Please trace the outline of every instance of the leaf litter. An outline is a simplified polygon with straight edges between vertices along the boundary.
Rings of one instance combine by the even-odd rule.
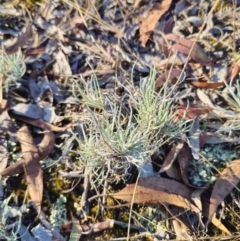
[[[3,196],[5,209],[22,205],[13,198],[5,202],[13,188],[12,181],[25,175],[30,197],[25,199],[17,193],[17,200],[24,200],[30,205],[30,199],[36,205],[40,221],[54,239],[63,240],[71,233],[70,238],[96,235],[98,231],[112,229],[114,223],[127,230],[128,239],[130,230],[137,230],[139,240],[144,237],[143,226],[156,239],[161,232],[161,238],[170,240],[180,236],[188,239],[199,233],[212,235],[208,230],[208,221],[228,235],[236,236],[236,229],[228,230],[222,223],[219,206],[224,201],[229,202],[228,193],[239,190],[239,165],[238,161],[239,129],[238,83],[239,73],[239,41],[234,37],[239,30],[237,24],[239,3],[201,1],[197,4],[193,1],[173,1],[165,0],[160,3],[153,1],[72,1],[60,0],[33,6],[25,12],[14,4],[1,7],[0,27],[1,43],[1,61],[8,56],[9,70],[1,72],[0,118],[1,126],[0,151],[2,183],[5,187],[7,197]],[[116,205],[105,196],[140,205],[139,211],[135,207],[123,209],[133,217],[119,221],[117,216],[103,208]],[[25,58],[26,71],[19,76],[13,73],[18,69],[14,58],[20,50]],[[73,213],[71,226],[67,232],[60,234],[66,212]],[[139,164],[139,157],[146,164],[148,177],[135,181],[142,168]],[[218,179],[202,185],[194,185],[207,173]],[[66,204],[51,209],[46,204],[57,205],[61,194],[66,196]],[[146,224],[137,212],[150,207]],[[169,231],[162,231],[167,225],[167,214],[178,220],[171,223]],[[215,155],[221,158],[213,163],[203,158],[203,150],[207,156]],[[162,214],[160,219],[153,216],[153,209]],[[191,230],[191,234],[181,236],[181,230]],[[99,201],[88,202],[96,193]],[[102,107],[91,108],[93,103],[102,103]],[[14,234],[14,229],[9,228],[10,241]],[[198,171],[197,175],[191,176],[191,168]],[[52,214],[42,219],[43,211]],[[26,230],[25,226],[18,222],[20,230]],[[111,215],[111,221],[102,221],[101,216],[105,219]],[[229,220],[233,227],[239,221]],[[60,173],[78,173],[78,175],[64,175]],[[10,216],[6,219],[13,224],[14,220]],[[18,78],[8,82],[9,76]],[[39,236],[31,229],[32,236]],[[154,78],[152,67],[156,66]],[[214,149],[218,153],[207,153]],[[101,215],[95,209],[101,209]],[[158,203],[161,207],[153,208]]]

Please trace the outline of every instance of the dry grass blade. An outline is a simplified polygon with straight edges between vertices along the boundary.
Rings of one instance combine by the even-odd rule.
[[[224,199],[240,181],[240,160],[234,160],[236,161],[232,161],[230,165],[225,168],[222,172],[221,175],[216,182],[213,187],[213,190],[210,199],[210,203],[209,210],[208,219],[211,220],[218,206]]]

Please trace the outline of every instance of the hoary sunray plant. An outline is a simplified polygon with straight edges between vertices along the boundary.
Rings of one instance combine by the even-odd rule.
[[[239,79],[233,87],[233,81],[229,81],[231,82],[229,84],[225,82],[226,89],[225,94],[222,94],[220,93],[222,97],[226,100],[229,105],[230,109],[237,113],[240,113],[240,81]]]
[[[9,84],[14,82],[23,76],[26,70],[25,59],[20,49],[15,53],[9,54],[8,55],[2,47],[2,49],[0,55],[0,74],[1,72],[4,76],[4,81],[3,85],[7,87]]]
[[[170,96],[170,92],[168,88],[168,81],[167,79],[162,89],[157,94],[155,91],[155,85],[156,73],[153,69],[149,77],[141,80],[139,89],[135,91],[135,93],[131,94],[130,99],[132,99],[132,105],[137,111],[136,119],[139,125],[143,129],[148,129],[149,133],[153,138],[157,137],[156,134],[162,138],[161,143],[164,138],[181,138],[181,134],[186,133],[189,129],[188,123],[192,121],[183,121],[185,120],[176,121],[176,113],[174,102],[174,98]]]
[[[90,83],[86,83],[82,78],[82,76],[81,75],[81,80],[82,86],[78,85],[80,84],[75,81],[77,80],[73,80],[74,82],[72,86],[73,94],[76,98],[78,94],[80,94],[82,98],[80,101],[81,103],[85,104],[90,107],[101,109],[105,108],[104,107],[104,99],[97,81],[96,77],[93,75],[91,78]]]
[[[229,107],[228,109],[217,106],[216,109],[221,111],[221,112],[225,113],[228,118],[221,128],[219,128],[218,132],[230,132],[238,130],[240,130],[240,80],[238,80],[235,85],[233,85],[233,81],[230,81],[229,85],[225,80],[225,85],[226,87],[224,91],[218,92],[219,95],[223,97],[223,98],[227,103]]]
[[[128,98],[127,105],[123,107],[121,104],[115,102],[105,94],[101,94],[101,90],[97,85],[97,81],[92,79],[91,84],[85,85],[86,89],[84,90],[78,85],[80,97],[79,102],[86,104],[86,110],[90,113],[91,119],[81,124],[81,134],[74,134],[78,143],[78,148],[74,151],[78,154],[80,167],[90,167],[98,177],[107,173],[112,176],[121,174],[124,180],[133,165],[141,169],[145,162],[150,161],[150,156],[160,147],[172,138],[181,138],[181,135],[188,131],[189,127],[188,122],[183,120],[175,121],[174,100],[168,93],[168,87],[167,83],[159,93],[155,93],[155,74],[153,70],[151,74],[148,78],[140,80],[140,86],[135,88],[132,83],[130,89],[126,89]],[[77,93],[74,90],[76,98]]]
[[[127,122],[124,126],[121,124],[122,114],[116,105],[111,105],[112,115],[109,115],[108,111],[104,110],[102,116],[98,116],[94,113],[93,121],[81,125],[81,137],[76,137],[78,144],[77,154],[79,155],[79,166],[90,168],[93,173],[97,174],[98,178],[105,173],[108,173],[111,177],[122,173],[126,178],[129,168],[133,165],[141,167],[151,153],[150,147],[146,145],[148,136],[147,132],[144,133],[139,130],[139,126],[135,123],[133,123],[130,116]]]

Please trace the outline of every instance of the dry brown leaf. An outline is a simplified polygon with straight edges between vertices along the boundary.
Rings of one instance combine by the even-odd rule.
[[[168,176],[169,177],[176,180],[182,180],[182,176],[180,171],[179,166],[175,165],[175,164],[174,162],[168,170],[166,170],[166,173]]]
[[[155,4],[153,8],[149,13],[147,18],[140,24],[139,33],[140,31],[140,41],[142,46],[145,47],[148,40],[152,31],[154,30],[159,20],[163,15],[170,7],[172,2],[172,0],[164,0],[160,3],[162,4]]]
[[[225,227],[219,219],[217,219],[215,213],[211,220],[212,225],[213,224],[218,228],[227,234],[231,236],[232,235],[230,231]]]
[[[67,130],[68,128],[72,126],[72,123],[65,126],[66,127],[61,127],[55,126],[49,123],[48,123],[41,119],[33,119],[26,117],[21,116],[11,113],[10,112],[11,116],[24,122],[40,128],[44,130],[52,131],[57,132],[63,132]]]
[[[202,207],[202,213],[204,217],[208,218],[209,214],[209,198],[205,198],[207,197],[204,195],[201,197]],[[231,235],[231,232],[222,224],[220,220],[216,218],[216,214],[215,212],[211,220],[211,223],[221,230],[228,234],[229,235]]]
[[[196,212],[200,212],[199,211],[194,205],[192,205],[190,201],[180,196],[181,195],[167,193],[162,191],[156,191],[150,188],[139,186],[136,187],[136,192],[134,196],[133,201],[132,199],[133,193],[135,189],[135,185],[131,184],[119,192],[111,195],[112,197],[129,202],[138,203],[142,203],[155,204],[157,203],[170,204],[182,207]]]
[[[135,0],[134,3],[133,7],[135,8],[133,9],[136,9],[140,3],[142,1],[140,0]]]
[[[8,158],[7,138],[6,132],[9,135],[15,135],[16,131],[16,127],[14,122],[11,119],[8,114],[7,110],[9,107],[9,101],[7,101],[4,99],[2,99],[0,111],[0,173],[5,170],[6,166],[7,166]]]
[[[23,166],[24,160],[22,159],[17,162],[8,167],[2,172],[1,171],[1,175],[4,177],[5,176],[12,176],[23,173],[24,171]]]
[[[171,167],[173,162],[174,162],[177,157],[178,154],[183,147],[183,143],[178,143],[177,145],[173,145],[173,146],[170,151],[166,157],[162,166],[159,172],[160,173],[167,171]]]
[[[40,47],[31,48],[26,51],[26,56],[29,56],[41,54],[45,52],[46,46],[38,46]]]
[[[41,166],[40,164],[38,148],[37,148],[31,135],[27,127],[28,126],[22,126],[17,133],[17,137],[19,141],[21,144],[22,153],[23,157],[23,168],[25,173],[26,179],[28,186],[29,193],[32,200],[35,204],[38,210],[38,213],[40,213],[41,209],[42,196],[43,190],[43,180]]]
[[[199,209],[200,210],[202,211],[201,193],[202,194],[204,190],[204,189],[198,189],[194,190],[191,194],[191,198],[195,204]]]
[[[168,179],[159,177],[149,177],[140,180],[139,185],[131,184],[127,186],[123,189],[117,193],[110,195],[115,198],[123,200],[128,202],[139,203],[145,203],[154,204],[158,203],[166,204],[170,204],[189,209],[194,212],[199,213],[199,209],[191,203],[190,199],[191,193],[190,189],[189,189],[184,185],[180,183],[173,180]],[[134,192],[134,197],[132,196]]]
[[[190,83],[192,84],[192,85],[199,88],[211,89],[215,89],[219,87],[224,86],[224,82],[217,82],[213,83],[205,82],[194,81]],[[237,75],[239,71],[239,66],[237,64],[233,64],[232,67],[231,75],[225,80],[228,82],[237,76]]]
[[[155,91],[157,91],[164,85],[167,80],[170,80],[172,84],[172,80],[177,79],[178,79],[181,74],[182,70],[174,68],[169,71],[167,71],[158,77],[155,83]]]
[[[174,180],[169,179],[160,177],[148,177],[139,180],[139,184],[137,185],[142,186],[147,188],[151,188],[157,191],[160,191],[172,193],[180,195],[187,199],[190,198],[191,194],[191,193],[190,189],[185,186],[185,185]]]
[[[181,240],[183,239],[184,241],[185,239],[187,240],[191,240],[191,236],[189,235],[189,231],[188,227],[187,227],[177,220],[174,220],[172,221],[173,227],[176,235],[177,241],[178,239]]]
[[[188,222],[190,221],[189,218],[187,218],[185,214],[186,214],[186,210],[184,208],[175,206],[173,205],[164,205],[164,206],[166,209],[174,219],[178,220],[181,224],[187,227],[190,231],[194,231],[194,229],[190,223]]]
[[[235,78],[239,72],[239,67],[237,63],[235,63],[232,65],[232,69],[231,74],[227,79],[229,81]]]
[[[21,145],[22,153],[23,157],[21,160],[5,169],[1,174],[3,176],[10,176],[22,173],[24,170],[28,186],[29,192],[32,199],[38,209],[39,213],[41,209],[43,187],[42,172],[41,168],[40,161],[47,156],[51,152],[54,147],[55,142],[55,138],[54,133],[48,130],[44,132],[44,136],[41,142],[37,148],[32,137],[27,127],[23,126],[17,133],[17,137]]]
[[[192,187],[192,186],[189,182],[187,176],[188,169],[189,165],[193,158],[190,147],[189,147],[187,143],[184,143],[184,145],[180,152],[179,151],[178,158],[178,163],[179,163],[182,176],[182,178],[185,184]]]
[[[201,46],[197,43],[194,41],[187,39],[178,37],[178,36],[172,33],[166,35],[166,38],[171,41],[176,42],[172,47],[172,49],[180,52],[188,56],[189,56],[195,61],[202,64],[202,65],[213,66],[215,66],[214,65],[208,57]],[[191,49],[191,53],[190,51]]]
[[[211,89],[215,89],[224,85],[224,82],[220,82],[212,83],[204,82],[194,81],[190,83],[192,84],[192,85],[199,88]]]
[[[211,144],[228,143],[232,143],[230,144],[236,143],[240,143],[240,138],[238,137],[233,137],[233,138],[228,136],[217,133],[203,132],[200,135],[200,144],[201,148],[204,144]]]
[[[210,199],[210,204],[209,209],[208,220],[211,220],[218,206],[224,199],[240,181],[240,160],[236,160],[231,162],[229,166],[228,166],[222,171],[221,175],[214,184]]]
[[[32,34],[32,25],[29,25],[26,29],[26,31],[20,35],[18,37],[15,43],[11,46],[6,49],[6,52],[9,54],[19,51],[17,50],[24,45],[30,38],[31,40]]]
[[[199,117],[203,115],[206,115],[212,111],[212,108],[205,106],[201,106],[196,104],[192,104],[188,105],[184,104],[177,107],[178,111],[177,112],[177,116],[179,116],[181,118],[185,117],[186,120],[193,119],[197,117]]]

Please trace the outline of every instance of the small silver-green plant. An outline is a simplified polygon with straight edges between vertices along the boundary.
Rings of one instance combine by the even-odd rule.
[[[81,76],[80,79],[76,80],[73,79],[73,83],[72,88],[73,93],[76,98],[79,99],[79,102],[85,104],[90,107],[101,109],[105,108],[104,107],[104,99],[97,81],[96,77],[93,75],[91,78],[90,83],[86,83]],[[78,96],[80,93],[81,99],[78,98]],[[81,86],[80,84],[81,82]]]
[[[233,81],[231,80],[229,84],[225,81],[225,85],[226,87],[222,92],[218,91],[218,94],[223,97],[223,99],[227,102],[228,106],[229,107],[225,108],[219,106],[215,107],[216,110],[223,114],[223,116],[219,116],[225,119],[226,119],[225,123],[219,128],[217,132],[221,132],[232,133],[235,131],[240,130],[240,80],[237,81],[235,85],[233,85]]]
[[[79,165],[82,168],[87,167],[92,169],[92,173],[104,179],[104,175],[111,176],[122,174],[124,180],[128,174],[128,170],[134,165],[141,169],[145,163],[149,161],[152,154],[166,142],[173,138],[181,138],[181,135],[189,130],[189,121],[180,120],[176,122],[176,115],[174,103],[174,99],[169,96],[167,83],[159,94],[155,92],[155,75],[154,73],[147,79],[141,79],[139,87],[130,86],[131,90],[127,89],[127,104],[123,105],[121,101],[115,102],[116,98],[109,98],[107,94],[103,95],[98,85],[96,79],[92,79],[90,84],[84,85],[86,89],[83,89],[75,82],[81,97],[80,102],[85,104],[91,118],[80,124],[81,128],[80,133],[74,134],[78,144],[78,148],[74,152],[78,153]],[[74,91],[76,97],[79,95]]]
[[[240,114],[240,81],[239,79],[233,87],[233,83],[234,82],[230,81],[229,85],[226,81],[225,84],[226,87],[224,93],[219,92],[219,93],[225,100],[229,105],[230,109],[234,111],[236,113]]]
[[[156,138],[155,142],[157,147],[160,147],[166,141],[172,138],[181,138],[183,134],[189,130],[189,123],[192,120],[186,121],[183,119],[177,121],[176,114],[177,114],[176,107],[174,103],[174,98],[170,94],[170,90],[168,81],[167,79],[165,83],[161,90],[157,93],[155,90],[156,70],[152,70],[149,78],[141,79],[139,88],[135,89],[134,93],[131,93],[132,107],[137,111],[136,118],[137,122],[141,129],[148,130],[150,139],[152,140]]]
[[[26,70],[25,59],[25,58],[20,49],[15,53],[9,54],[8,55],[2,47],[2,49],[0,55],[0,74],[1,72],[4,76],[4,79],[3,86],[7,87],[10,84],[14,82],[23,76]]]
[[[75,134],[78,145],[76,152],[79,156],[79,166],[84,167],[91,168],[93,173],[97,174],[98,178],[102,175],[108,173],[109,176],[122,175],[126,177],[132,164],[140,168],[148,158],[152,151],[150,145],[147,145],[148,141],[148,132],[142,133],[137,123],[132,122],[132,114],[126,119],[125,123],[120,123],[125,120],[120,108],[113,104],[109,104],[110,110],[103,110],[101,115],[94,113],[89,109],[93,121],[81,125],[81,132],[79,137]]]

